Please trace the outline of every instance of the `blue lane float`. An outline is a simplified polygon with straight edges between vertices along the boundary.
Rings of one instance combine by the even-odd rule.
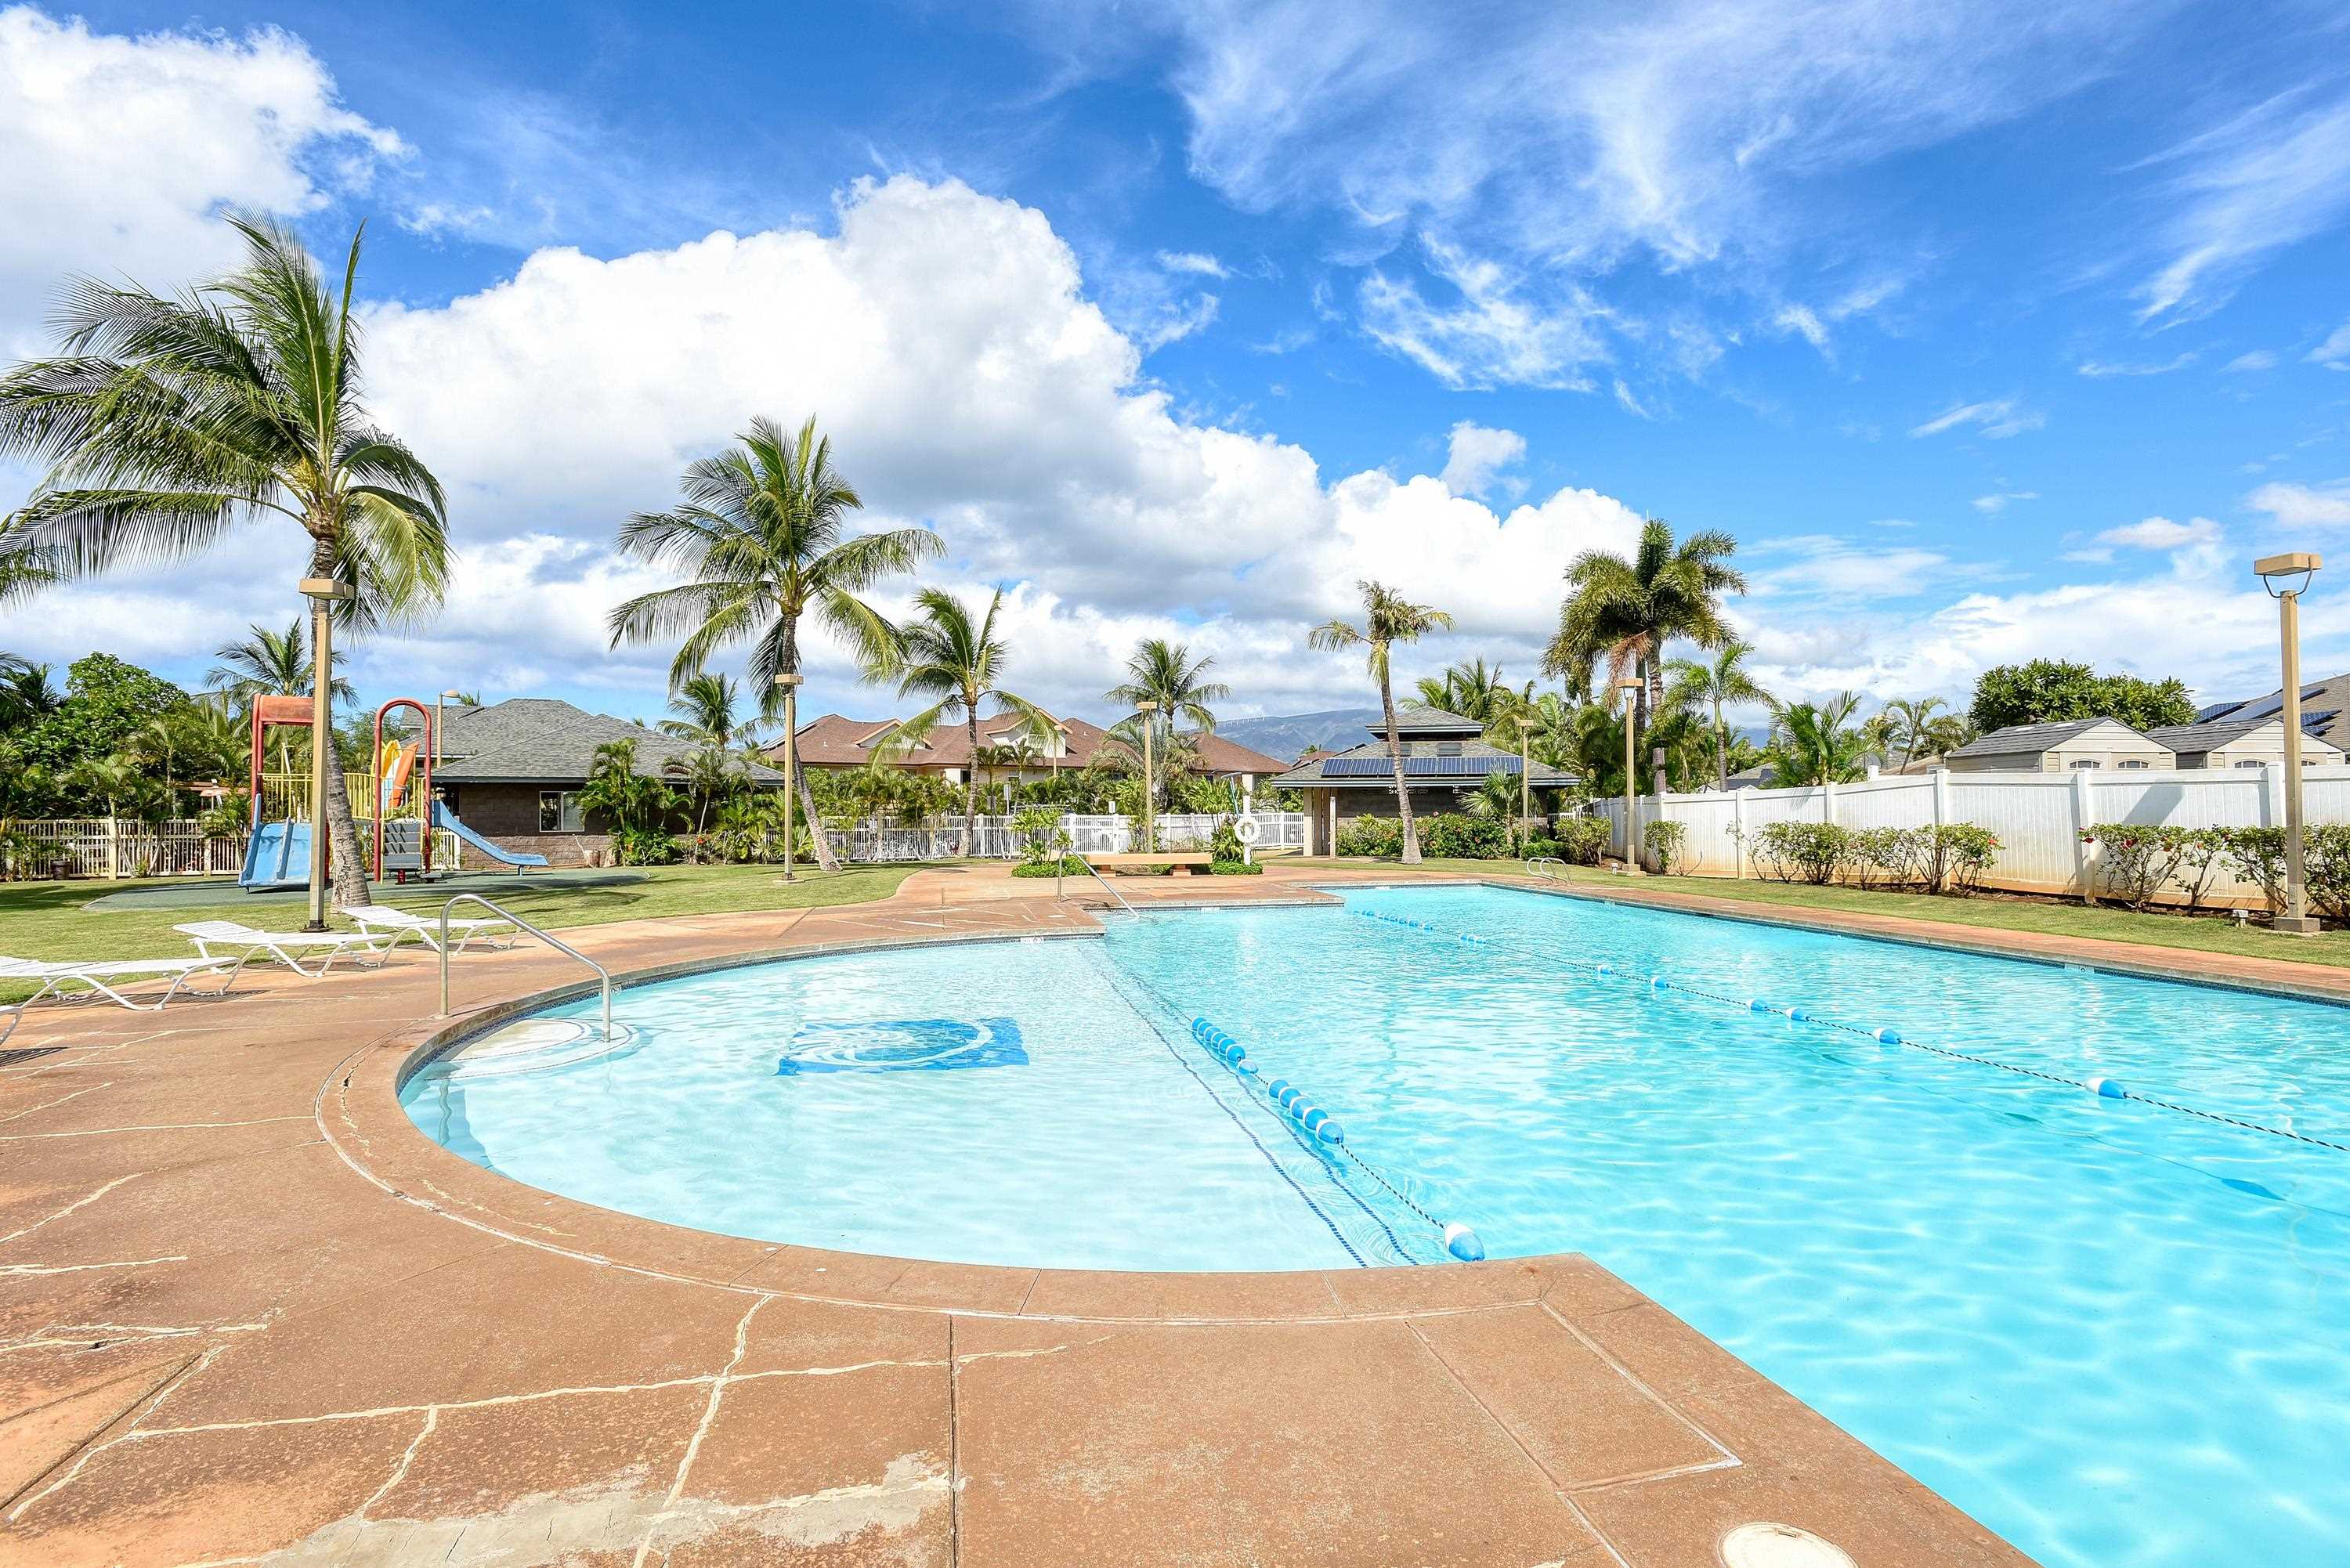
[[[1190,1029],[1196,1042],[1247,1081],[1253,1081],[1278,1111],[1316,1139],[1331,1146],[1344,1144],[1344,1127],[1325,1109],[1311,1102],[1302,1086],[1283,1078],[1263,1079],[1256,1065],[1248,1060],[1246,1050],[1236,1039],[1203,1017],[1194,1017]]]

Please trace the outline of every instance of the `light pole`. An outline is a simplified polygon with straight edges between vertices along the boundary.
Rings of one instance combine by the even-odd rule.
[[[1135,705],[1142,719],[1144,809],[1144,853],[1155,850],[1155,795],[1153,788],[1153,741],[1154,717],[1159,705],[1156,700],[1145,698]]]
[[[1521,777],[1522,790],[1520,833],[1522,851],[1531,837],[1530,771],[1530,736],[1535,722],[1532,717],[1521,714],[1515,720],[1521,730]]]
[[[2286,877],[2284,908],[2272,921],[2272,929],[2297,934],[2314,934],[2320,923],[2308,915],[2303,848],[2301,701],[2298,639],[2298,601],[2323,559],[2314,553],[2293,552],[2258,559],[2253,566],[2269,594],[2279,601],[2282,656]]]
[[[783,756],[785,852],[783,881],[789,883],[795,879],[794,866],[795,788],[795,693],[804,678],[796,673],[783,673],[774,677],[774,683],[783,693],[785,733]]]
[[[1638,857],[1636,794],[1636,717],[1638,707],[1635,694],[1645,691],[1645,683],[1638,680],[1626,680],[1613,683],[1623,693],[1626,772],[1625,790],[1626,850],[1625,859],[1626,874],[1636,876],[1644,873]]]
[[[313,614],[314,686],[312,697],[312,763],[308,880],[308,916],[305,931],[325,932],[328,874],[328,850],[324,809],[328,767],[335,753],[331,727],[331,621],[335,604],[356,597],[353,587],[332,578],[305,578],[298,585],[300,591],[311,600]]]

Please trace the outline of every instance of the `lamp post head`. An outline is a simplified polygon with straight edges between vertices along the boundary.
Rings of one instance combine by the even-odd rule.
[[[304,578],[297,585],[300,592],[315,600],[339,601],[350,600],[356,598],[356,591],[352,585],[331,578]]]
[[[773,684],[777,687],[788,691],[797,688],[804,683],[804,677],[796,673],[782,673],[774,677]]]
[[[441,692],[440,696],[445,700],[460,700],[464,696],[463,692],[455,689],[450,689]]]
[[[1156,700],[1147,698],[1138,701],[1135,705],[1138,711],[1144,713],[1155,712],[1159,705]]]
[[[2255,560],[2253,569],[2271,596],[2280,597],[2305,591],[2311,576],[2322,566],[2322,556],[2311,552],[2288,552]],[[2301,580],[2289,586],[2281,586],[2280,579],[2290,579],[2296,576]]]

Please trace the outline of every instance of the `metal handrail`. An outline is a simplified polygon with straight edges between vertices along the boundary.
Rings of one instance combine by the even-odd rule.
[[[1566,864],[1560,857],[1533,857],[1526,859],[1525,867],[1529,875],[1537,875],[1537,867],[1556,866],[1559,871],[1538,873],[1555,880],[1558,879],[1566,867]]]
[[[1116,902],[1130,915],[1139,916],[1139,911],[1135,909],[1083,855],[1078,854],[1077,857],[1086,869],[1110,895]]]
[[[603,1037],[608,1044],[613,1038],[610,974],[604,967],[574,948],[509,910],[473,892],[457,894],[444,904],[440,914],[440,977],[442,1018],[451,1016],[449,997],[450,911],[459,903],[475,903],[535,936],[552,948],[581,962],[597,973],[601,984]]]

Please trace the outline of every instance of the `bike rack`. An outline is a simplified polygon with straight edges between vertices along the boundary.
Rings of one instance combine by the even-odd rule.
[[[440,1017],[451,1017],[449,994],[450,940],[449,916],[452,909],[460,903],[473,902],[534,935],[550,947],[586,965],[599,977],[601,990],[603,1036],[608,1044],[613,1038],[611,980],[608,971],[571,946],[507,909],[475,893],[459,893],[443,904],[440,916]]]

